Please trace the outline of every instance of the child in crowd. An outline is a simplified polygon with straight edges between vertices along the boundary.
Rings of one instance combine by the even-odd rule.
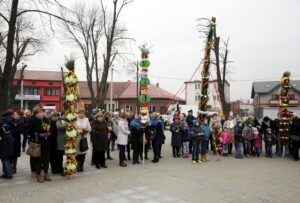
[[[252,128],[254,140],[254,156],[257,155],[255,156],[260,157],[261,150],[262,146],[262,137],[257,128],[254,127]]]
[[[266,157],[272,158],[272,147],[275,142],[276,144],[276,137],[272,132],[271,128],[267,128],[266,131],[266,133],[264,135],[265,149],[266,153]]]
[[[178,154],[180,154],[179,150],[181,145],[182,145],[182,133],[180,123],[179,117],[174,115],[173,119],[173,123],[170,126],[170,130],[172,133],[171,139],[171,143],[173,151],[173,157],[175,158],[181,156]]]
[[[243,133],[243,123],[240,121],[238,121],[238,122],[234,129],[235,137],[236,149],[236,153],[235,157],[238,159],[243,159],[242,151],[243,145],[244,140],[242,135]]]
[[[189,142],[190,134],[189,129],[187,123],[184,123],[182,127],[183,141],[182,145],[183,149],[183,158],[189,158]]]
[[[201,140],[203,139],[204,133],[203,133],[201,128],[200,127],[198,120],[194,120],[193,122],[192,135],[192,153],[192,162],[193,164],[200,163],[199,156],[200,151],[199,151]]]
[[[227,156],[228,154],[228,150],[229,144],[231,140],[232,135],[231,134],[227,126],[225,126],[223,132],[222,130],[220,137],[221,135],[221,141],[223,145],[223,156]]]

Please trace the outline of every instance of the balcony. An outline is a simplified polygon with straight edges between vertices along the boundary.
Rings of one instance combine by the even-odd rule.
[[[20,94],[17,94],[15,98],[15,100],[19,100],[23,99],[23,100],[35,101],[39,101],[40,99],[40,95],[23,95],[23,98],[22,98]]]

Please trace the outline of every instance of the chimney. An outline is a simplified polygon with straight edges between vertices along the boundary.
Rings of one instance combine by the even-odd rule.
[[[159,87],[159,83],[156,83],[156,87]]]

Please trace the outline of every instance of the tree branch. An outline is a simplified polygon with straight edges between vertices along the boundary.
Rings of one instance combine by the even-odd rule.
[[[75,24],[74,22],[67,20],[59,16],[45,11],[37,10],[25,10],[20,12],[16,15],[19,16],[20,16],[25,13],[32,12],[44,14],[51,16],[63,21],[71,24]]]
[[[0,12],[0,16],[9,24],[9,20]]]

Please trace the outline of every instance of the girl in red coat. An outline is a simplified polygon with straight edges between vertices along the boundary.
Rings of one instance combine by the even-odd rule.
[[[221,136],[221,141],[223,145],[223,156],[227,156],[228,154],[228,147],[231,141],[231,138],[232,136],[228,128],[226,127],[228,126],[225,126],[223,131],[221,133],[220,138]]]
[[[255,156],[259,157],[261,152],[262,146],[262,136],[259,132],[257,128],[253,127],[252,129],[254,138],[254,156],[257,155]]]

